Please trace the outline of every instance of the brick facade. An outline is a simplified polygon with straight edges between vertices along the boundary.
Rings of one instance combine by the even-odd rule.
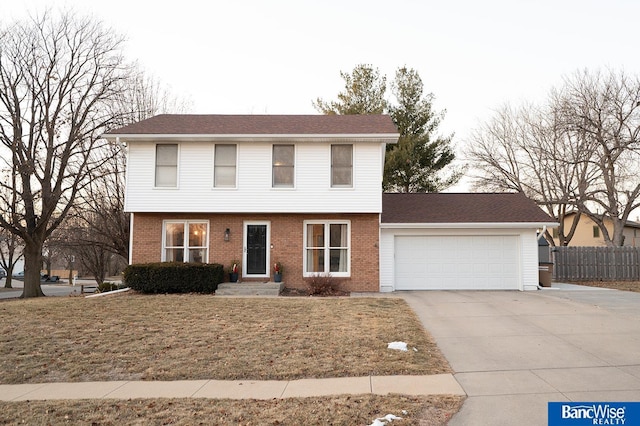
[[[347,278],[336,278],[344,291],[379,291],[379,214],[184,214],[162,213],[135,213],[133,222],[132,239],[132,263],[157,262],[161,260],[162,242],[162,220],[209,220],[209,263],[221,263],[227,268],[234,262],[242,259],[243,249],[243,225],[245,221],[270,221],[271,263],[279,262],[284,266],[283,281],[288,288],[306,288],[303,276],[303,221],[308,220],[349,220],[351,224],[351,276]],[[228,227],[230,231],[230,241],[224,241],[224,233]],[[273,268],[268,267],[273,275]]]

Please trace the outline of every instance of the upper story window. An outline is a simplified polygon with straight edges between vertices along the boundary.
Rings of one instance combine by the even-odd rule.
[[[208,229],[209,225],[208,221],[196,221],[180,220],[178,221],[165,221],[163,225],[163,246],[162,261],[186,262],[201,263],[207,263],[208,259]]]
[[[236,170],[237,148],[236,144],[215,144],[214,163],[214,187],[219,188],[236,188]]]
[[[178,152],[178,144],[158,144],[156,147],[155,181],[155,187],[177,187]]]
[[[599,238],[600,236],[600,228],[596,225],[594,225],[593,228],[593,238]]]
[[[273,145],[272,162],[272,186],[275,188],[290,188],[294,187],[295,166],[295,150],[294,145]]]
[[[337,145],[331,145],[331,187],[338,188],[348,188],[353,187],[353,145],[347,144],[341,144]]]

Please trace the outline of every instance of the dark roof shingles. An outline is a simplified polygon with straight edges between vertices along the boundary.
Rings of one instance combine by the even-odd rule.
[[[203,134],[223,135],[308,134],[398,134],[397,129],[388,115],[183,115],[163,114],[110,131],[106,135],[142,135],[149,134],[153,135],[162,134],[198,135]]]
[[[540,209],[532,200],[518,193],[386,193],[383,196],[382,223],[389,223],[526,223],[551,223],[555,221]]]

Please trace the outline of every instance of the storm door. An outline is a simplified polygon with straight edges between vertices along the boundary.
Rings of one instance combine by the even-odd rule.
[[[269,222],[245,222],[245,240],[243,270],[244,276],[265,277],[269,276],[269,271],[268,267],[269,263]]]

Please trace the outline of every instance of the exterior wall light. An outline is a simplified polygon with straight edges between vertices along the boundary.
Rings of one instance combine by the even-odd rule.
[[[226,228],[224,234],[224,241],[227,242],[230,240],[230,229],[228,228]]]

